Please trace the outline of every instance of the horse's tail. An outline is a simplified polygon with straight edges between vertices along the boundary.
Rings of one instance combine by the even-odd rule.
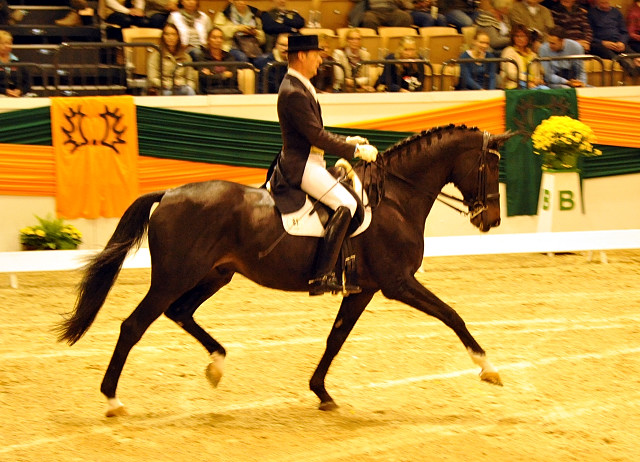
[[[128,253],[134,246],[138,247],[147,230],[150,216],[150,211],[154,203],[159,202],[166,192],[160,191],[147,194],[140,197],[126,210],[105,248],[91,259],[85,269],[85,273],[79,286],[75,309],[69,313],[56,329],[58,333],[58,341],[65,341],[70,345],[76,343],[90,327],[103,304],[117,276]]]

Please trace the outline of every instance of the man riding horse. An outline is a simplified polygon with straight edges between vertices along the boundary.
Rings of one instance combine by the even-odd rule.
[[[325,151],[350,160],[356,156],[370,163],[376,160],[378,152],[365,138],[357,136],[345,137],[324,130],[320,107],[315,90],[309,79],[315,76],[322,61],[317,35],[289,36],[288,49],[288,71],[279,89],[277,107],[283,142],[283,147],[276,160],[275,168],[270,180],[270,188],[282,213],[294,212],[302,207],[305,201],[305,193],[335,211],[328,223],[316,257],[313,276],[309,283],[309,295],[320,295],[326,292],[360,293],[360,287],[349,284],[344,287],[335,274],[334,268],[344,239],[357,207],[357,200],[326,169],[326,163],[323,157]]]

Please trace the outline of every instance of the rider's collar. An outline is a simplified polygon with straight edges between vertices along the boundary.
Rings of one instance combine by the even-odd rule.
[[[287,73],[301,81],[305,87],[306,87],[316,100],[317,101],[318,100],[315,88],[314,87],[311,83],[310,80],[298,71],[294,69],[290,68],[288,68]]]

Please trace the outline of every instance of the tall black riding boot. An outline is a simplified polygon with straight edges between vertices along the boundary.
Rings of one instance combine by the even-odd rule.
[[[343,285],[336,277],[334,270],[341,247],[349,226],[352,217],[347,207],[339,207],[331,218],[326,228],[325,235],[319,246],[316,262],[314,277],[309,282],[309,295],[320,295],[326,292],[343,292]],[[360,288],[352,286],[350,292],[360,292]]]

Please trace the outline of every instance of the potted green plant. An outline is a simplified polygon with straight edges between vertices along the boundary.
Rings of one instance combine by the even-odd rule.
[[[595,140],[595,136],[591,128],[579,121],[567,116],[552,116],[538,125],[533,133],[532,138],[534,153],[543,157],[542,168],[549,170],[577,170],[578,161],[580,157],[601,155],[601,151],[594,148],[592,144]]]
[[[82,235],[78,229],[72,225],[64,223],[64,219],[52,219],[48,217],[46,219],[36,216],[39,223],[38,225],[25,227],[20,230],[20,242],[24,250],[67,250],[76,249],[82,242]]]

